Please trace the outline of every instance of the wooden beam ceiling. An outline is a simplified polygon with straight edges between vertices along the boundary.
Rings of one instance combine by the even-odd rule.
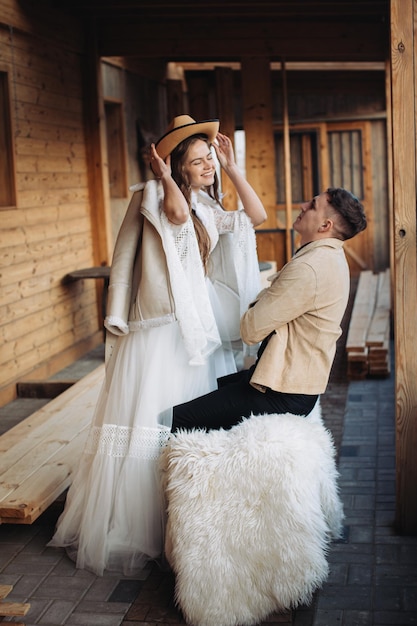
[[[261,17],[286,18],[302,17],[311,18],[351,18],[378,19],[382,16],[386,19],[389,15],[389,0],[211,0],[207,2],[196,0],[127,0],[123,1],[113,0],[60,0],[60,7],[64,6],[73,12],[92,15],[99,18],[108,17],[114,17],[119,14],[127,16],[159,17],[161,19],[176,19],[179,15],[183,16],[187,15],[192,18],[199,17],[205,18],[212,14],[241,19]]]
[[[235,61],[247,56],[268,56],[271,60],[302,61],[308,60],[313,62],[336,61],[366,62],[384,61],[389,51],[389,0],[214,0],[209,2],[157,0],[60,0],[60,9],[89,21],[96,30],[99,52],[103,56],[136,56],[142,58],[200,62],[206,60]]]

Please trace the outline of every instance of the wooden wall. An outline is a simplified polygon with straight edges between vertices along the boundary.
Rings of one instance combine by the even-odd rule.
[[[93,240],[91,224],[83,109],[81,31],[73,20],[58,21],[49,15],[28,16],[14,0],[8,0],[0,6],[0,70],[8,72],[11,86],[11,108],[13,120],[17,201],[15,206],[0,211],[0,343],[0,403],[4,404],[15,396],[15,382],[24,378],[46,377],[69,363],[102,340],[99,324],[95,281],[84,281],[62,285],[63,276],[69,271],[93,265]]]

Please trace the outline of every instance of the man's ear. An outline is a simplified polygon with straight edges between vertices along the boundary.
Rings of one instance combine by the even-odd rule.
[[[322,233],[327,232],[329,232],[333,227],[333,222],[331,219],[327,218],[327,219],[323,221],[323,222],[319,228],[318,231]]]

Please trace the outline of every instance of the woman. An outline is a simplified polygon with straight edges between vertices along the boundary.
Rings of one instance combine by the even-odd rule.
[[[105,569],[116,569],[130,575],[149,560],[159,558],[163,552],[164,513],[157,466],[160,451],[169,436],[172,420],[172,406],[215,389],[217,378],[237,370],[232,349],[234,319],[225,324],[231,305],[239,294],[242,311],[258,291],[258,270],[253,227],[265,221],[266,213],[258,197],[236,167],[231,140],[218,132],[219,123],[216,119],[198,123],[188,116],[180,116],[174,119],[167,132],[150,150],[151,168],[158,179],[137,187],[118,236],[113,257],[105,324],[115,342],[107,361],[106,378],[99,398],[88,439],[54,536],[49,545],[65,547],[78,566],[101,575]],[[213,141],[219,162],[234,184],[242,202],[243,210],[226,212],[221,205],[211,145]],[[239,306],[235,316],[239,320]]]

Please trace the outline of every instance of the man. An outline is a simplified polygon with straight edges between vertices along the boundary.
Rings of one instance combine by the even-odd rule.
[[[241,421],[243,417],[268,413],[290,413],[305,416],[311,412],[318,398],[326,389],[336,349],[336,343],[341,333],[340,325],[348,302],[350,283],[349,269],[343,248],[343,241],[351,238],[366,228],[366,219],[362,203],[346,189],[330,188],[301,206],[301,211],[292,227],[300,234],[300,247],[294,256],[273,279],[270,287],[262,291],[241,318],[241,337],[249,345],[261,342],[256,363],[251,368],[220,379],[218,390],[186,403],[174,407],[172,432],[182,428],[227,429]]]

